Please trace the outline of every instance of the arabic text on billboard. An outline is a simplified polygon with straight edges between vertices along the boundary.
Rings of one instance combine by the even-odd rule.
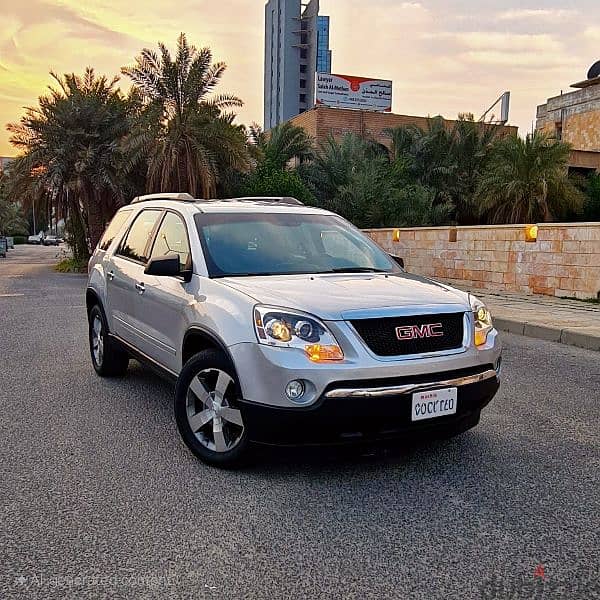
[[[316,104],[321,105],[340,108],[350,108],[384,112],[391,112],[392,104],[392,81],[323,73],[317,73],[316,98]]]

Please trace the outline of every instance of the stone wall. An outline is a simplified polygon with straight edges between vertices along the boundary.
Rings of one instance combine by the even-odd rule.
[[[537,107],[537,129],[553,135],[561,130],[562,140],[571,144],[574,150],[594,152],[600,152],[600,83],[583,88],[548,99],[546,104]]]
[[[600,297],[600,223],[578,223],[574,224],[539,224],[536,242],[526,242],[526,225],[385,229],[366,230],[368,234],[389,253],[403,257],[408,271],[444,280],[463,287],[530,294],[538,294],[585,299]],[[399,240],[394,242],[394,231]]]
[[[597,110],[571,115],[564,120],[562,140],[570,144],[576,149],[600,152],[600,98],[597,103]]]

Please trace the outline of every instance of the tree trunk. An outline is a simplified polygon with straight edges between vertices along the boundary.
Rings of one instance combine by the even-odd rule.
[[[100,195],[96,191],[92,191],[88,196],[87,201],[87,217],[89,232],[89,251],[92,253],[100,240],[104,230],[104,222],[102,216],[102,208]]]

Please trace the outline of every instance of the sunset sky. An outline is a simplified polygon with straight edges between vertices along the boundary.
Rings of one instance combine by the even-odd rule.
[[[334,72],[394,79],[394,113],[454,117],[460,112],[472,112],[479,116],[505,89],[513,92],[511,123],[519,126],[522,133],[531,128],[536,105],[585,77],[588,67],[600,57],[600,7],[597,0],[550,1],[525,3],[521,0],[426,0],[411,2],[392,0],[321,0],[321,14],[330,14]],[[172,47],[178,34],[183,30],[196,46],[211,46],[216,60],[224,60],[229,66],[221,90],[237,94],[246,102],[238,117],[243,122],[262,121],[263,32],[264,0],[180,0],[172,3],[161,0],[0,0],[0,155],[14,155],[4,125],[20,118],[23,106],[32,105],[50,82],[49,72],[81,72],[89,64],[100,73],[114,74],[144,47],[154,47],[159,39]]]

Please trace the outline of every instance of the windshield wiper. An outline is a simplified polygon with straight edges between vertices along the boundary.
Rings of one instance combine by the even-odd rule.
[[[382,269],[367,267],[344,267],[342,268],[334,268],[327,272],[340,273],[382,273],[386,273],[390,271]]]

